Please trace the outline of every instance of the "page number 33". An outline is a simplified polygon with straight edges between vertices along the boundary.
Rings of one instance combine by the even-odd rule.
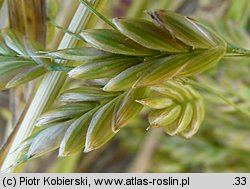
[[[235,181],[233,185],[246,185],[246,177],[235,177]]]

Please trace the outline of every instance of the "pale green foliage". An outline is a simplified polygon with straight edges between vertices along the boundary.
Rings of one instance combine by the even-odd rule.
[[[149,98],[138,101],[152,108],[157,109],[149,113],[149,122],[152,127],[163,127],[166,133],[171,135],[180,134],[185,137],[188,138],[192,137],[198,130],[204,118],[205,111],[203,101],[199,93],[194,90],[190,87],[178,82],[170,81],[163,84],[152,87],[152,90],[157,92],[154,96],[152,100]],[[157,98],[159,95],[159,99]]]
[[[25,83],[38,77],[46,73],[45,63],[42,59],[35,57],[36,55],[35,51],[42,49],[38,44],[30,41],[30,40],[23,38],[17,33],[7,29],[3,29],[5,30],[1,30],[0,41],[0,90],[5,90],[3,89],[9,88]]]
[[[73,67],[65,67],[58,65],[57,70],[71,69],[68,73],[68,77],[86,80],[99,79],[104,79],[104,83],[94,86],[83,85],[82,87],[65,90],[58,98],[62,104],[55,108],[43,114],[37,121],[38,131],[31,136],[18,150],[21,154],[20,161],[24,161],[41,155],[59,147],[59,155],[64,156],[72,154],[82,150],[88,152],[102,146],[112,138],[122,127],[126,126],[131,119],[138,115],[144,106],[148,106],[152,110],[149,114],[149,122],[152,127],[163,127],[166,133],[172,135],[179,134],[187,138],[193,136],[198,130],[203,120],[205,109],[201,95],[189,86],[175,79],[196,75],[203,72],[216,65],[219,60],[224,57],[227,47],[226,42],[218,36],[197,22],[174,12],[158,10],[148,14],[152,17],[152,22],[141,19],[125,18],[112,20],[117,30],[111,29],[90,29],[82,32],[81,35],[90,47],[67,49],[49,52],[25,53],[31,48],[20,46],[13,46],[7,41],[1,45],[0,53],[5,58],[10,49],[16,53],[32,60],[32,64],[37,62],[32,58],[38,56],[42,57],[39,67],[44,68],[42,59],[58,59],[74,61]],[[29,70],[38,70],[42,74],[38,67],[30,68],[25,73],[26,78],[21,74],[20,78],[13,80],[18,84],[32,79],[39,75],[31,74]],[[48,68],[53,69],[54,65],[49,64]],[[14,84],[7,84],[8,88]]]

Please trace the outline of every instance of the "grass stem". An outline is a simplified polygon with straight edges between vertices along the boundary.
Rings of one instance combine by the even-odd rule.
[[[230,100],[222,94],[214,89],[212,88],[199,83],[192,80],[188,80],[184,82],[187,84],[189,84],[193,86],[207,91],[208,92],[209,92],[215,95],[221,99],[229,105],[230,105],[240,112],[248,116],[250,116],[250,112],[240,107],[236,104]]]

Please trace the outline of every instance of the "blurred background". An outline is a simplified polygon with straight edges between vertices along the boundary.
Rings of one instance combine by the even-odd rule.
[[[250,118],[242,114],[226,104],[215,96],[200,90],[205,101],[206,107],[206,114],[205,119],[198,133],[192,138],[188,140],[177,136],[172,137],[163,133],[161,129],[154,129],[146,130],[148,126],[146,109],[126,127],[119,132],[110,142],[100,149],[87,154],[81,152],[73,156],[62,158],[57,158],[57,151],[51,153],[40,158],[29,161],[24,168],[22,172],[250,172]],[[146,0],[107,0],[103,13],[107,18],[120,17],[136,17],[149,19],[144,10],[167,9],[175,11],[200,21],[222,36],[227,42],[250,50],[250,0],[244,0]],[[196,77],[198,80],[216,89],[240,106],[250,110],[250,62],[249,58],[225,58],[213,69]],[[9,135],[15,122],[24,108],[29,96],[30,84],[11,90],[0,92],[0,146],[4,143]],[[66,28],[79,4],[77,0],[47,0],[46,4],[47,10],[47,16],[61,26]],[[58,30],[52,24],[47,24],[46,48],[50,50],[55,49],[63,36],[63,32]],[[9,25],[8,19],[7,2],[0,0],[1,9],[0,14],[0,29]],[[66,86],[81,85],[79,81],[72,81],[68,80]],[[108,27],[102,22],[98,20],[96,26],[98,28]]]

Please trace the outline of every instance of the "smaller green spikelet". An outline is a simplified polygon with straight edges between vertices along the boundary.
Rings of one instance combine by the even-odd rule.
[[[172,37],[169,32],[164,31],[160,28],[156,26],[151,22],[143,19],[133,18],[116,18],[112,20],[114,21],[113,22],[121,33],[129,38],[134,41],[150,49],[158,50],[164,52],[170,52],[175,53],[182,52],[186,52],[190,50],[190,47],[186,45],[180,41],[172,38]]]
[[[132,56],[150,56],[159,54],[159,52],[154,50],[149,49],[131,40],[127,37],[123,35],[119,32],[114,30],[104,29],[92,29],[90,30],[86,30],[82,33],[82,37],[90,44],[94,47],[101,50],[116,54],[120,54]]]
[[[190,19],[186,17],[171,11],[163,10],[159,10],[149,13],[154,23],[160,27],[165,29],[171,33],[172,37],[176,38],[182,41],[182,42],[195,48],[210,48],[216,45],[217,45],[213,38],[202,28],[193,21]]]
[[[112,120],[113,116],[116,99],[114,99],[100,108],[98,111],[96,111],[91,120],[86,134],[86,140],[85,145],[84,152],[88,152],[99,148],[109,141],[116,133],[113,130]]]
[[[165,83],[157,86],[152,87],[152,90],[156,91],[157,96],[151,97],[137,101],[138,102],[149,107],[153,109],[149,114],[149,122],[152,127],[163,127],[165,132],[170,135],[174,135],[179,134],[187,138],[192,137],[198,130],[203,120],[205,111],[203,101],[201,97],[198,92],[197,92],[189,86],[184,85],[179,82],[175,81],[169,81]]]
[[[84,149],[86,138],[87,131],[91,120],[94,113],[95,113],[95,109],[92,109],[92,110],[84,114],[73,122],[69,127],[66,132],[60,145],[59,152],[59,156],[65,156],[73,154]]]
[[[0,90],[4,90],[13,87],[23,84],[45,74],[49,70],[46,70],[46,66],[48,62],[36,57],[35,51],[41,50],[41,46],[37,43],[26,38],[21,36],[19,33],[10,29],[4,29],[0,31]]]
[[[73,69],[68,73],[69,77],[73,78],[88,79],[109,78],[111,78],[128,68],[138,64],[138,63],[142,62],[142,59],[137,57],[124,56],[118,55],[119,56],[113,55],[115,56],[106,57],[98,59],[87,61],[83,64]]]

